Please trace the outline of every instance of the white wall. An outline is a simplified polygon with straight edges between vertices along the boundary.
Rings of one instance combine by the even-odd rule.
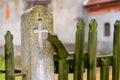
[[[50,10],[53,11],[54,21],[54,29],[55,33],[59,36],[60,40],[65,44],[69,44],[72,45],[66,47],[70,47],[71,50],[71,48],[72,47],[70,46],[74,47],[73,45],[75,41],[76,24],[79,18],[84,18],[83,13],[84,13],[83,6],[82,7],[83,3],[84,0],[50,0],[52,1],[50,5],[49,3]],[[10,18],[7,22],[5,19],[5,8],[6,4],[1,4],[4,2],[3,0],[0,1],[1,3],[0,6],[0,17],[1,15],[0,22],[0,47],[4,45],[4,36],[7,30],[10,30],[12,33],[14,37],[14,44],[19,46],[21,44],[20,27],[20,17],[21,13],[23,13],[24,4],[24,0],[19,0],[19,4],[18,6],[20,13],[16,13],[15,10],[14,0],[11,1],[11,0],[7,2],[9,5],[11,10],[10,14]],[[2,1],[3,1],[2,3],[1,1]],[[51,7],[52,6],[54,7]]]
[[[20,16],[23,11],[23,4],[21,0],[19,2],[18,8],[18,12],[17,13],[15,9],[16,7],[16,6],[13,1],[9,1],[1,6],[0,11],[0,46],[3,46],[4,44],[4,35],[6,34],[7,30],[11,31],[12,35],[13,33],[14,39],[14,44],[16,45],[20,45],[21,44],[21,40],[20,37],[21,39],[20,32]],[[5,18],[5,14],[6,4],[8,4],[10,8],[10,17],[7,21]]]
[[[100,49],[101,47],[101,50],[106,48],[108,50],[113,51],[111,50],[112,48],[112,43],[113,45],[112,41],[113,43],[113,38],[114,24],[116,20],[120,20],[120,12],[117,12],[114,11],[106,13],[95,15],[90,16],[89,14],[89,23],[91,19],[96,19],[96,20],[98,24],[98,29],[97,27],[98,35],[98,43],[99,43],[101,44],[97,46],[99,46]],[[109,37],[105,37],[104,34],[104,24],[107,22],[111,23],[110,24],[110,36]]]
[[[114,26],[115,21],[120,19],[120,12],[108,12],[110,13],[98,14],[100,15],[91,16],[90,15],[89,20],[92,19],[96,19],[96,20],[98,24],[98,36],[99,34],[98,40],[101,41],[110,41],[111,42],[113,38],[113,34]],[[111,33],[109,37],[105,37],[104,34],[104,24],[107,22],[111,23],[110,24],[110,31]]]
[[[79,18],[83,18],[82,3],[85,0],[52,0],[54,19],[54,28],[56,35],[57,33],[60,39],[61,39],[63,43],[69,43],[67,44],[71,43],[70,44],[74,43],[75,35],[76,28],[76,24]],[[14,36],[14,41],[15,45],[19,45],[21,44],[20,41],[21,41],[20,38],[20,16],[23,11],[24,4],[23,4],[22,0],[19,0],[19,10],[22,11],[18,14],[16,13],[14,9],[15,9],[15,6],[13,2],[11,1],[8,2],[9,5],[11,10],[10,14],[10,18],[7,22],[5,19],[5,3],[1,9],[0,7],[0,17],[1,15],[0,22],[0,26],[2,31],[0,31],[0,36],[3,36],[0,38],[0,42],[3,46],[4,42],[4,36],[7,30],[10,30]],[[64,7],[63,8],[61,11],[60,7]]]
[[[76,28],[76,24],[78,20],[78,18],[83,18],[82,3],[83,0],[54,0],[54,4],[53,2],[54,7],[53,11],[54,15],[54,26],[55,32],[59,37],[62,41],[63,43],[67,43],[68,45],[68,43],[72,44],[74,43],[75,35]]]

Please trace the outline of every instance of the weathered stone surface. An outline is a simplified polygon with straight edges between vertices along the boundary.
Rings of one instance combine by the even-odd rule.
[[[31,9],[26,11],[21,17],[21,29],[22,37],[21,35],[22,41],[21,39],[22,49],[22,72],[26,74],[26,76],[22,79],[25,80],[54,80],[54,71],[53,54],[53,50],[50,44],[47,40],[48,34],[48,32],[53,32],[53,19],[52,14],[48,11],[46,7],[42,6],[35,6],[35,7]]]

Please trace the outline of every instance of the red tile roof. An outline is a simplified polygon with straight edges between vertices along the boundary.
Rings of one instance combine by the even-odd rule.
[[[85,5],[85,6],[97,4],[105,3],[113,1],[116,1],[114,0],[89,0]]]
[[[84,6],[90,14],[95,15],[96,14],[105,13],[106,12],[107,13],[111,11],[120,11],[120,0],[91,0],[87,2],[86,1],[86,5],[85,3]]]

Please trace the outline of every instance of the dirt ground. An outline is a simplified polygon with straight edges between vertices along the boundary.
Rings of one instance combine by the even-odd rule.
[[[96,73],[96,80],[100,80],[100,68],[97,68]],[[109,67],[109,80],[112,80],[112,67]],[[86,70],[83,76],[83,80],[87,80],[87,72]],[[68,80],[73,80],[73,74],[69,74],[68,77],[69,75]],[[54,78],[56,79],[54,80],[58,80],[58,74],[55,74]]]

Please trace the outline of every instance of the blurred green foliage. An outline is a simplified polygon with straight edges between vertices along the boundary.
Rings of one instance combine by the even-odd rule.
[[[3,68],[1,69],[5,68],[4,56],[0,56],[0,69]],[[2,73],[0,73],[0,80],[5,80],[5,75]]]

